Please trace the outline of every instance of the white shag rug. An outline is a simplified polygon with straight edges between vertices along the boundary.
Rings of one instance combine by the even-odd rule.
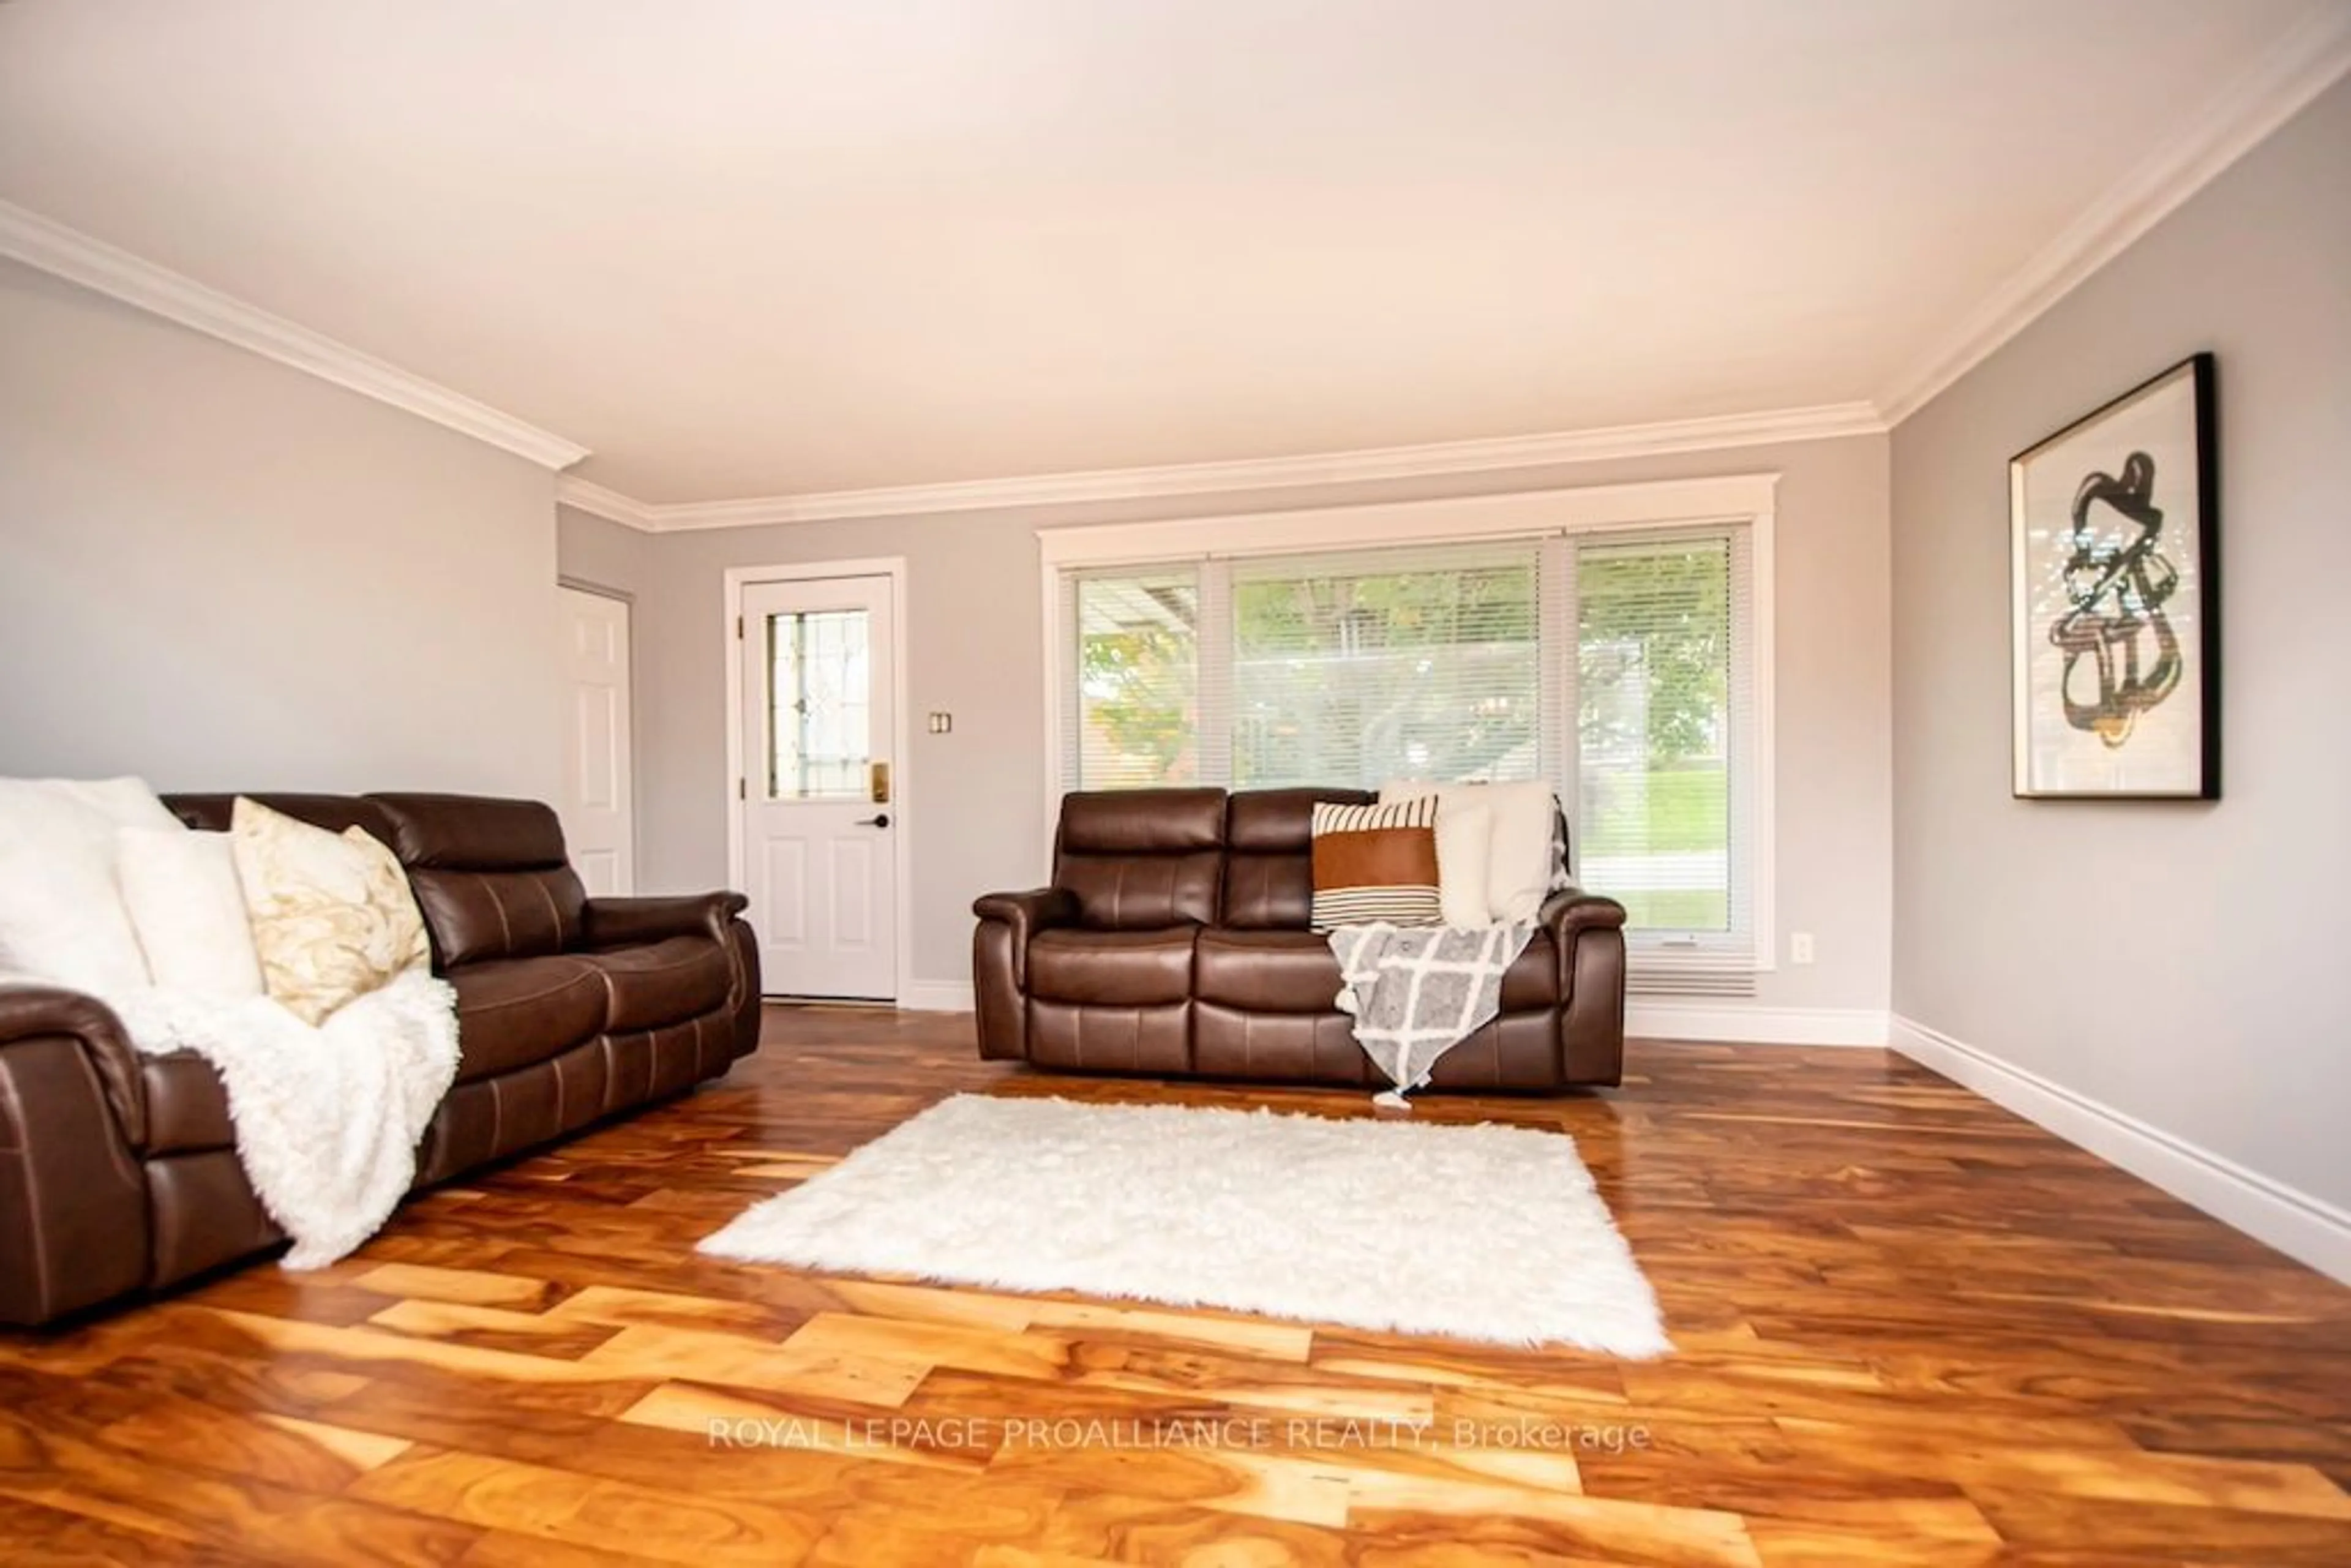
[[[700,1246],[713,1256],[846,1273],[887,1274],[1019,1291],[1065,1291],[1186,1306],[1212,1306],[1313,1322],[1518,1345],[1562,1344],[1635,1358],[1669,1350],[1652,1291],[1566,1134],[1506,1127],[962,1095],[939,1103],[792,1190],[760,1202]]]

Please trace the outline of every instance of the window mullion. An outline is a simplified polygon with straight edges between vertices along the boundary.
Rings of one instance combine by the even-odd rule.
[[[1574,875],[1581,857],[1580,752],[1577,741],[1577,581],[1575,545],[1572,536],[1557,535],[1542,540],[1539,560],[1538,585],[1541,753],[1569,823],[1569,872]]]
[[[1197,709],[1196,729],[1199,784],[1229,787],[1233,781],[1233,664],[1236,638],[1230,563],[1222,558],[1201,561],[1199,568],[1199,632],[1196,640]]]

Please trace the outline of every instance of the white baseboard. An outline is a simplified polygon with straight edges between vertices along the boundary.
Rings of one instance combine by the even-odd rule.
[[[1743,1002],[1676,1002],[1635,998],[1628,1000],[1625,1031],[1630,1038],[1668,1040],[1885,1048],[1887,1042],[1887,1014],[1881,1009],[1761,1006]]]
[[[896,1006],[904,1010],[950,1012],[974,1010],[974,988],[969,981],[910,980],[902,985]]]
[[[1896,1015],[1891,1021],[1892,1049],[2337,1281],[2351,1283],[2351,1213],[1907,1018]]]

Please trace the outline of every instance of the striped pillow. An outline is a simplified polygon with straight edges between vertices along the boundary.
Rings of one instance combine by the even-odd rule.
[[[1431,796],[1387,804],[1360,805],[1316,804],[1311,815],[1312,928],[1324,933],[1340,926],[1384,923],[1401,925],[1441,925],[1435,829],[1438,801]]]

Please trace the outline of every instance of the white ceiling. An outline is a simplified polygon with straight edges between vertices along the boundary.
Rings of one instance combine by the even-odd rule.
[[[580,475],[647,502],[670,503],[1360,449],[1884,400],[2032,258],[2281,42],[2338,0],[0,0],[0,196],[592,448]]]

